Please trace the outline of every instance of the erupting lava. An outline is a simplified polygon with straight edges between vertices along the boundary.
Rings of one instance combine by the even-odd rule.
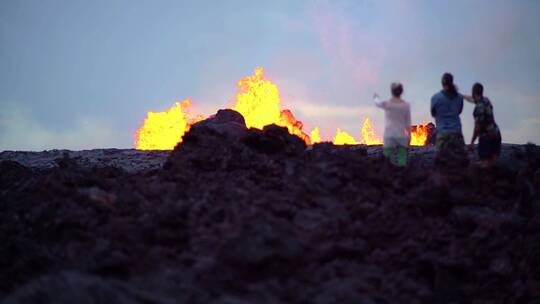
[[[248,128],[263,129],[266,125],[274,124],[288,128],[289,133],[299,136],[308,144],[313,144],[321,142],[320,131],[318,127],[314,128],[309,137],[303,130],[303,123],[295,118],[292,112],[287,109],[283,110],[280,108],[281,102],[279,88],[269,80],[264,78],[264,69],[260,67],[255,69],[254,74],[241,79],[237,84],[238,89],[232,109],[242,114]],[[167,110],[163,112],[148,112],[144,125],[135,133],[135,148],[141,150],[172,150],[194,123],[203,120],[202,116],[192,116],[189,111],[191,100],[186,100],[181,103],[177,102]],[[361,134],[358,140],[346,132],[338,128],[332,142],[336,145],[353,145],[357,144],[374,145],[380,145],[384,142],[376,133],[373,125],[369,118],[365,118],[361,130]],[[410,145],[415,146],[421,146],[425,145],[429,133],[427,125],[412,126]]]
[[[364,121],[363,126],[361,132],[361,137],[358,141],[352,136],[346,132],[339,129],[336,130],[336,134],[332,142],[335,145],[353,145],[357,144],[374,145],[382,145],[383,141],[375,132],[373,125],[368,117]],[[411,133],[410,146],[425,146],[429,133],[427,123],[422,125],[412,126]],[[318,127],[317,131],[316,135],[318,136]]]
[[[359,143],[349,134],[348,133],[337,128],[335,137],[334,138],[332,142],[336,145],[354,145]]]
[[[372,145],[379,145],[383,144],[383,142],[376,134],[373,126],[369,118],[366,118],[364,121],[361,132],[363,137],[359,140],[361,144]]]
[[[310,134],[310,136],[311,142],[312,144],[319,143],[322,141],[320,137],[320,131],[318,127],[314,128]]]
[[[353,145],[357,144],[374,145],[380,145],[384,143],[376,134],[373,126],[369,118],[365,118],[361,131],[361,136],[359,140],[355,140],[353,136],[344,131],[340,130],[339,127],[336,131],[336,134],[332,142],[336,145]]]
[[[410,145],[413,146],[423,146],[425,145],[428,138],[429,133],[428,129],[427,124],[422,124],[424,125],[419,125],[411,127],[411,136]]]
[[[278,87],[269,80],[264,79],[264,69],[260,67],[255,69],[254,75],[245,77],[238,82],[238,92],[236,98],[236,103],[233,108],[244,116],[247,127],[261,129],[266,125],[275,124],[280,126],[287,127],[290,133],[298,136],[304,140],[307,144],[310,144],[310,137],[302,131],[303,126],[302,122],[297,120],[290,110],[280,110],[280,93]]]
[[[195,122],[202,120],[202,116],[191,117],[189,110],[191,104],[191,100],[186,100],[182,102],[176,102],[168,110],[161,112],[148,112],[147,117],[142,128],[138,129],[135,135],[135,147],[139,150],[172,150],[177,143],[182,141],[182,137]]]

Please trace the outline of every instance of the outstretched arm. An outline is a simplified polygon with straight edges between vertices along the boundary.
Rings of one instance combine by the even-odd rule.
[[[373,96],[373,100],[375,105],[376,106],[380,108],[384,108],[384,101],[380,101],[379,96],[378,94],[374,94]]]
[[[472,96],[466,95],[462,95],[465,100],[471,103],[474,103],[474,98]]]

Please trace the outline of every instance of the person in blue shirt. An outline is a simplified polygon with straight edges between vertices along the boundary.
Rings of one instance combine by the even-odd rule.
[[[436,159],[436,163],[442,164],[444,163],[454,165],[464,165],[468,164],[468,158],[465,149],[465,145],[463,137],[460,116],[462,112],[464,103],[463,97],[459,92],[454,82],[453,75],[449,73],[445,73],[442,77],[441,83],[443,89],[431,98],[431,114],[435,119],[437,131],[436,146],[437,154]]]

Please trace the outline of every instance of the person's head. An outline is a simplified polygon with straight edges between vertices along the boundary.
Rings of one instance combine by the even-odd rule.
[[[403,88],[402,84],[398,82],[395,82],[391,84],[391,93],[393,97],[400,98],[403,92]]]
[[[457,95],[457,89],[454,83],[454,79],[452,74],[448,73],[444,73],[442,77],[441,82],[444,91],[445,91],[451,95]]]
[[[484,89],[482,84],[480,83],[475,83],[472,88],[472,96],[475,100],[479,100],[479,99],[483,98],[483,89]]]

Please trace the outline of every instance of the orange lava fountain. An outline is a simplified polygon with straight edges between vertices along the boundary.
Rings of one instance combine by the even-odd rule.
[[[361,136],[359,140],[355,140],[353,136],[344,131],[340,130],[339,127],[336,131],[336,134],[332,142],[335,145],[352,145],[356,144],[375,145],[380,145],[384,143],[376,133],[372,123],[370,119],[366,118],[363,123],[361,131]]]
[[[320,136],[320,131],[318,127],[313,129],[309,136],[303,130],[303,123],[295,118],[292,112],[287,109],[281,110],[280,91],[276,85],[264,77],[264,69],[260,67],[255,69],[254,74],[246,77],[238,81],[236,99],[233,103],[232,109],[241,113],[245,120],[247,127],[261,129],[268,125],[273,124],[286,127],[290,133],[298,136],[308,144],[315,144],[323,141]],[[141,150],[171,150],[181,141],[183,136],[193,124],[203,119],[203,116],[192,116],[189,111],[191,100],[186,100],[182,102],[177,102],[164,112],[148,112],[144,125],[135,133],[135,148]],[[357,144],[374,145],[380,145],[384,142],[376,133],[370,118],[365,118],[361,130],[361,137],[357,140],[346,132],[338,128],[332,142],[336,145],[353,145]],[[429,135],[427,124],[412,127],[411,134],[411,146],[424,146]]]
[[[411,129],[411,136],[410,145],[413,146],[424,146],[426,143],[428,137],[429,131],[428,132],[427,122],[426,124],[414,126]]]
[[[337,128],[335,137],[332,141],[334,145],[352,145],[359,144],[350,134]]]
[[[311,143],[313,144],[320,143],[322,141],[320,137],[320,131],[318,127],[314,128],[310,134]]]
[[[162,112],[148,112],[147,116],[142,127],[138,129],[135,135],[135,147],[139,150],[172,150],[178,142],[182,142],[182,137],[190,128],[196,122],[202,120],[202,116],[191,117],[189,110],[191,106],[191,100],[186,100],[182,102],[176,102],[168,109]]]
[[[361,132],[362,136],[363,137],[359,140],[361,144],[372,145],[381,145],[383,144],[383,140],[381,140],[379,136],[375,133],[374,127],[369,118],[366,118],[364,121]]]
[[[298,121],[290,110],[281,110],[280,106],[281,102],[279,89],[274,83],[264,78],[264,69],[260,67],[255,69],[254,74],[241,79],[237,84],[238,88],[235,105],[232,109],[241,113],[244,117],[247,127],[261,129],[265,126],[273,124],[286,127],[290,133],[298,136],[304,140],[307,144],[311,143],[309,136],[302,131],[303,125],[301,121]]]

